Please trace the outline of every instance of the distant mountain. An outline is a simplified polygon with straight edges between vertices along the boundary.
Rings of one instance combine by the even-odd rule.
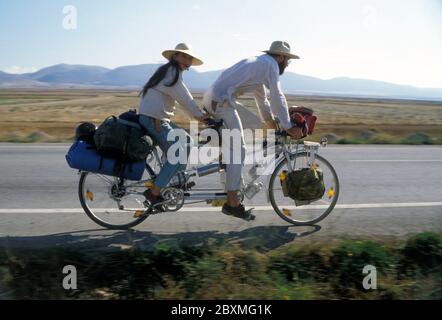
[[[43,82],[35,81],[30,78],[25,74],[22,75],[10,74],[4,72],[0,72],[0,88],[20,88],[47,87],[51,86],[48,84]]]
[[[18,75],[0,72],[0,88],[123,88],[138,89],[143,85],[159,66],[159,64],[147,64],[127,66],[111,69],[98,66],[58,64],[50,67],[44,68],[36,72]],[[423,99],[442,100],[442,89],[422,88],[395,84],[379,81],[341,77],[328,80],[324,80],[304,75],[287,72],[280,78],[285,93],[303,94],[344,95],[392,98]],[[202,91],[209,87],[216,79],[222,71],[199,72],[193,69],[184,73],[185,82],[191,90]]]
[[[142,65],[124,66],[112,70],[107,73],[103,82],[104,85],[117,86],[124,86],[141,87],[148,79],[157,69],[161,65],[157,64],[144,64]]]
[[[61,64],[45,68],[44,68],[34,73],[22,75],[36,81],[53,84],[101,84],[106,79],[105,75],[111,70],[103,67],[95,66],[74,65]]]
[[[285,92],[295,93],[314,94],[344,95],[361,96],[367,96],[411,99],[431,99],[442,100],[442,89],[424,88],[419,88],[407,85],[401,85],[380,81],[342,77],[325,80],[303,75],[292,73],[286,73],[281,78],[282,86]]]
[[[0,71],[0,82],[1,80],[0,84],[4,81],[17,79],[18,77],[18,75],[5,73],[5,72]]]

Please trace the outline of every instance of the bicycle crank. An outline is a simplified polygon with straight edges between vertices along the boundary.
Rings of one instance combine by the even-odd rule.
[[[168,187],[161,191],[162,196],[165,200],[163,203],[163,207],[164,207],[166,211],[170,211],[175,212],[179,210],[183,207],[184,203],[184,193],[182,189],[175,188],[171,187]]]

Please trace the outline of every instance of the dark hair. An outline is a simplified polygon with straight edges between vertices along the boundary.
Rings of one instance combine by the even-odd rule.
[[[278,63],[279,73],[281,75],[283,75],[286,67],[288,66],[286,65],[281,64],[283,63]],[[271,53],[267,52],[269,53],[265,53],[268,55],[276,59],[278,58],[276,57],[282,56],[281,54],[277,54]]]
[[[165,77],[168,70],[171,67],[175,69],[175,76],[173,80],[170,84],[164,84],[168,87],[173,87],[177,82],[179,78],[179,66],[177,61],[173,59],[172,59],[167,63],[158,68],[148,81],[144,86],[139,95],[143,97],[144,97],[149,89],[154,87],[160,83]]]

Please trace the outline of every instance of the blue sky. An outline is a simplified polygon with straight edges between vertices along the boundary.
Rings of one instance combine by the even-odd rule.
[[[112,68],[124,65],[164,62],[161,51],[174,47],[178,42],[188,42],[206,63],[196,70],[204,71],[224,68],[245,57],[259,54],[260,50],[267,49],[273,40],[286,40],[301,58],[291,64],[288,71],[300,73],[325,79],[342,76],[380,80],[424,87],[442,87],[442,0],[369,0],[300,1],[292,0],[205,0],[170,0],[166,1],[150,0],[97,0],[93,1],[77,0],[0,0],[0,70],[19,73],[61,63],[99,65]],[[67,30],[63,28],[63,8],[67,5],[73,5],[77,10],[77,30]]]

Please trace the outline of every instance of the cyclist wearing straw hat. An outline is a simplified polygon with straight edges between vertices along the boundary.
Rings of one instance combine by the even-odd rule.
[[[291,53],[289,44],[282,41],[276,41],[271,44],[270,49],[265,51],[264,55],[243,60],[234,65],[223,72],[208,91],[204,95],[203,104],[207,111],[216,118],[223,119],[224,123],[228,129],[236,129],[240,131],[242,137],[241,142],[241,163],[233,163],[233,144],[230,145],[230,159],[227,159],[226,176],[227,201],[222,208],[223,213],[247,220],[255,218],[240,202],[237,195],[241,185],[242,171],[245,155],[245,144],[243,132],[243,128],[256,128],[256,122],[253,118],[253,114],[245,109],[236,99],[246,92],[253,93],[258,107],[259,113],[267,128],[276,128],[275,115],[279,119],[280,125],[289,134],[295,138],[302,138],[302,130],[291,125],[286,98],[281,89],[279,77],[283,74],[291,59],[300,59],[297,55]],[[268,97],[267,88],[270,92],[270,103]]]
[[[195,55],[187,44],[181,43],[171,50],[166,50],[162,54],[169,62],[158,68],[154,74],[145,85],[140,93],[141,96],[139,109],[140,117],[140,123],[166,155],[168,150],[175,142],[168,141],[167,137],[174,130],[181,129],[176,124],[171,123],[170,119],[174,114],[176,100],[185,108],[185,111],[200,121],[205,121],[207,118],[199,108],[182,79],[182,72],[193,66],[203,65],[202,60]],[[160,194],[161,189],[166,187],[172,177],[178,172],[186,168],[186,163],[179,162],[175,164],[166,161],[155,181],[152,188],[145,191],[145,197],[157,210],[164,211],[160,203],[164,201]],[[193,142],[190,136],[186,133],[188,143],[179,147],[179,152],[186,152],[186,160],[189,155]]]

